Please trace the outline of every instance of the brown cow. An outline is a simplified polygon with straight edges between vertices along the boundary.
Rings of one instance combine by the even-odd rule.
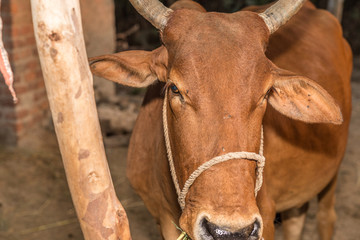
[[[334,192],[338,169],[344,154],[347,139],[351,108],[350,78],[352,67],[352,55],[349,46],[342,36],[342,30],[337,20],[328,12],[316,9],[309,1],[286,25],[275,31],[297,11],[303,1],[293,1],[289,4],[281,0],[261,14],[265,6],[230,14],[207,12],[198,4],[188,1],[180,1],[173,6],[174,11],[166,8],[156,1],[145,1],[146,8],[139,11],[160,30],[163,45],[153,51],[129,51],[92,58],[91,67],[94,74],[125,85],[136,87],[149,87],[136,123],[130,143],[128,157],[128,178],[160,225],[164,239],[175,239],[179,234],[173,223],[178,224],[193,239],[199,240],[224,239],[274,239],[274,213],[282,212],[285,239],[299,239],[305,217],[308,200],[318,195],[318,225],[321,239],[331,239],[335,222],[334,201]],[[262,125],[264,130],[264,154],[266,161],[263,177],[264,181],[260,191],[256,194],[258,166],[251,158],[232,159],[212,166],[199,175],[189,189],[182,210],[177,201],[177,195],[169,168],[162,115],[165,94],[165,110],[170,148],[174,161],[174,170],[181,189],[192,173],[200,166],[216,156],[242,151],[259,153]],[[146,15],[154,12],[160,15]]]

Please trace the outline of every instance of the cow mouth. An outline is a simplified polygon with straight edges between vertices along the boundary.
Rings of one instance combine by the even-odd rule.
[[[202,218],[200,225],[201,223],[200,239],[203,240],[258,240],[260,239],[259,232],[260,234],[261,225],[259,221],[257,220],[252,224],[238,231],[234,232],[233,232],[229,230],[224,227],[220,227],[210,222],[205,218]]]

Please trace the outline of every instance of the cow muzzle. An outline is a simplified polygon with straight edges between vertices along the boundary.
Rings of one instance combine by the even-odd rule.
[[[205,218],[202,218],[199,223],[199,230],[196,238],[203,240],[259,240],[261,236],[262,230],[261,223],[261,219],[257,218],[250,224],[245,224],[242,226],[237,227],[231,226],[221,226],[217,224],[213,223]]]

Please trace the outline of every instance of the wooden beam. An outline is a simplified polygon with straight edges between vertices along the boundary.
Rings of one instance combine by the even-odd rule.
[[[327,10],[334,14],[337,19],[338,19],[340,23],[342,19],[343,8],[344,0],[329,0],[328,3]]]
[[[74,0],[31,0],[34,27],[37,45],[53,120],[71,194],[85,239],[116,239],[127,240],[131,239],[127,216],[115,193],[106,158],[96,108],[92,83],[93,81],[88,65],[82,29],[79,2]]]

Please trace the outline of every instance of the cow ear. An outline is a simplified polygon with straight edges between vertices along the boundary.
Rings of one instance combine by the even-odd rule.
[[[126,51],[118,53],[89,58],[90,68],[94,75],[128,86],[135,87],[146,87],[150,85],[158,79],[161,81],[166,81],[167,67],[168,58],[167,55],[167,50],[162,46],[152,51],[141,51],[143,50]]]
[[[336,103],[332,96],[318,84],[308,78],[296,75],[284,70],[277,70],[274,76],[274,84],[271,92],[268,97],[269,104],[281,113],[290,118],[309,123],[324,123],[341,124],[343,120],[340,108]]]

